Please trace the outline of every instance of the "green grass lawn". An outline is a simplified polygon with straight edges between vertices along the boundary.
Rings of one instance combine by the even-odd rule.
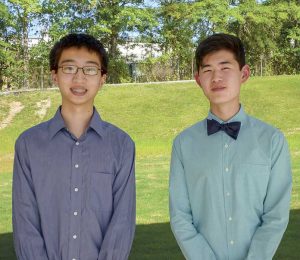
[[[187,83],[171,83],[143,85],[113,86],[105,86],[99,93],[96,99],[95,104],[103,119],[115,124],[127,131],[135,141],[137,153],[136,160],[137,205],[137,230],[130,259],[183,259],[183,258],[170,230],[168,211],[168,182],[170,153],[173,138],[183,129],[204,118],[208,111],[208,103],[199,88],[192,82]],[[247,112],[281,129],[287,137],[292,155],[293,185],[290,224],[277,253],[275,259],[300,259],[299,245],[300,241],[300,118],[300,76],[280,76],[274,77],[252,78],[247,84],[242,87],[242,102]],[[24,105],[24,109],[13,120],[10,126],[0,130],[0,259],[6,260],[15,259],[13,255],[11,217],[11,194],[12,164],[15,140],[20,133],[27,128],[41,121],[52,117],[60,103],[60,96],[58,91],[46,91],[4,96],[0,96],[0,122],[7,116],[10,101],[19,101]],[[36,102],[47,98],[51,100],[52,104],[43,120],[34,114],[37,109]]]

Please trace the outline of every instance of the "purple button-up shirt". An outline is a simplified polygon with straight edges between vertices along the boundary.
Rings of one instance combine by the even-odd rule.
[[[22,133],[16,142],[13,181],[13,226],[15,250],[19,260],[109,260],[127,259],[130,252],[135,230],[135,187],[134,164],[135,150],[133,141],[126,133],[109,123],[102,121],[95,108],[88,130],[78,139],[68,132],[59,108],[53,118]]]

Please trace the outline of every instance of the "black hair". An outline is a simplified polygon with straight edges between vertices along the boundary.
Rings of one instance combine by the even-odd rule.
[[[81,48],[84,47],[91,51],[96,52],[100,59],[101,63],[102,74],[106,74],[108,66],[108,56],[106,51],[104,48],[102,43],[94,37],[90,35],[81,33],[77,34],[75,33],[71,33],[61,38],[58,42],[57,41],[54,45],[49,54],[50,70],[55,70],[57,73],[58,67],[58,63],[61,56],[63,50],[73,47]]]
[[[246,64],[245,53],[244,47],[242,41],[237,37],[232,35],[221,33],[217,33],[219,34],[214,34],[212,35],[200,42],[196,50],[195,56],[197,72],[199,69],[203,64],[202,63],[205,56],[211,53],[221,50],[227,50],[233,53],[234,56],[236,60],[239,64],[240,70]]]

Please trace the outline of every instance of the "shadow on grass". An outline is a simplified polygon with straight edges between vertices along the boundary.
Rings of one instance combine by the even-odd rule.
[[[137,225],[133,245],[129,259],[132,260],[138,260],[143,259],[148,260],[153,259],[157,260],[162,259],[179,260],[184,259],[172,233],[169,223],[154,223],[156,224],[141,225]]]
[[[137,225],[135,237],[130,257],[129,260],[142,259],[156,259],[160,260],[169,259],[175,260],[184,259],[171,232],[169,223],[156,223],[158,224],[141,225]],[[281,243],[273,260],[296,260],[300,259],[300,252],[299,248],[300,242],[300,210],[292,210],[290,213],[290,221]],[[13,247],[13,240],[12,233],[5,234],[0,234],[0,260],[16,260]]]
[[[3,260],[15,260],[16,258],[14,251],[13,244],[13,237],[12,233],[8,233],[4,234],[0,234],[0,259]]]

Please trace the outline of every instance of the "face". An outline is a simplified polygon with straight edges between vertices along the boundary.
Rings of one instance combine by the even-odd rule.
[[[227,50],[220,50],[207,55],[204,57],[203,62],[198,72],[195,77],[197,82],[202,89],[205,95],[208,99],[212,108],[221,108],[222,106],[226,106],[233,109],[239,107],[239,97],[241,84],[245,82],[249,78],[250,74],[250,70],[248,65],[246,65],[240,70],[239,65],[235,59],[233,53]]]
[[[62,68],[58,68],[57,72],[53,71],[51,72],[53,81],[59,88],[62,96],[62,106],[82,106],[93,107],[94,99],[98,91],[104,83],[107,75],[101,75],[101,71],[99,69],[97,75],[85,75],[82,69],[79,69],[76,74],[65,74],[62,70]],[[92,66],[97,67],[101,70],[101,62],[96,52],[90,51],[86,48],[70,47],[72,48],[65,49],[62,53],[58,63],[58,67],[62,66],[71,65],[75,65],[81,68],[87,66]]]

